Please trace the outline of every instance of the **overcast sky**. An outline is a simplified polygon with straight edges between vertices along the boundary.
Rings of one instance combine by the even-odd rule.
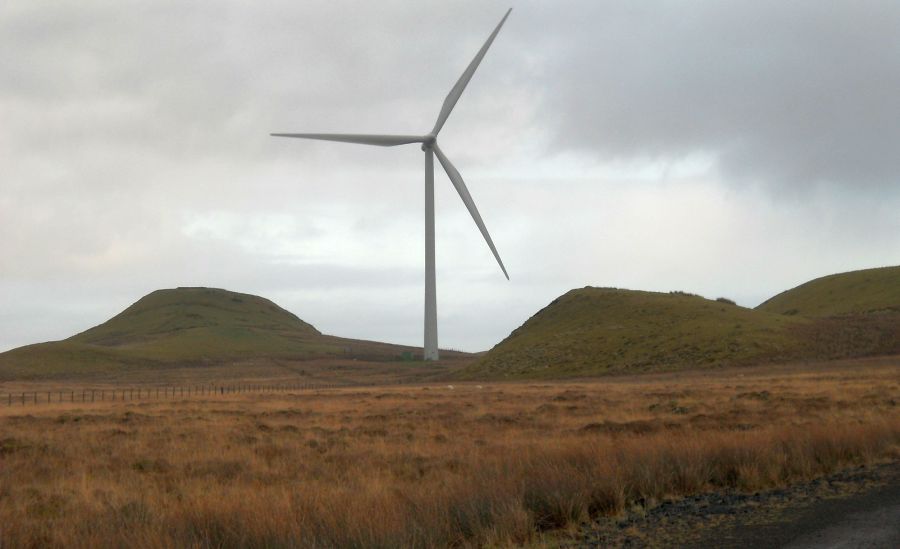
[[[438,320],[441,347],[475,351],[489,348],[554,298],[572,288],[589,285],[727,296],[747,307],[816,276],[900,262],[900,2],[678,1],[379,1],[164,2],[11,0],[0,6],[0,350],[70,335],[101,323],[155,288],[209,286],[263,295],[329,334],[421,345],[424,284],[423,154],[417,145],[389,148],[271,138],[269,132],[427,133],[449,90],[510,4],[514,10],[440,135],[441,147],[463,175],[511,276],[507,282],[444,172],[436,172]]]

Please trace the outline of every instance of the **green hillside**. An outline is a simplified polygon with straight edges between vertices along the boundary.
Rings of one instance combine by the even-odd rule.
[[[405,353],[413,356],[421,351],[414,348],[324,335],[309,324],[265,298],[213,288],[179,288],[154,291],[108,321],[65,340],[26,346],[0,354],[0,378],[20,378],[115,371],[137,368],[222,364],[254,358],[272,358],[298,360],[335,357],[374,360],[392,360]]]
[[[116,348],[133,352],[140,352],[157,357],[190,358],[225,356],[263,351],[270,352],[301,352],[319,349],[321,332],[269,300],[256,296],[208,288],[178,288],[173,290],[158,290],[149,294],[108,321],[66,340],[68,342]]]
[[[149,334],[166,334],[174,331],[226,325],[235,325],[256,329],[260,328],[293,331],[313,335],[320,335],[319,331],[293,314],[265,298],[213,288],[189,287],[153,291],[105,323],[69,338],[74,341],[114,346],[136,341],[144,338]]]
[[[464,379],[556,378],[675,370],[798,360],[824,360],[900,353],[900,267],[885,267],[823,277],[777,295],[754,309],[741,308],[726,300],[711,300],[680,292],[664,293],[588,287],[571,291],[553,301],[483,356],[451,376]],[[31,345],[0,354],[0,380],[127,371],[137,369],[234,364],[262,358],[272,361],[303,361],[322,357],[381,362],[420,356],[422,349],[328,336],[268,300],[255,296],[208,288],[180,288],[153,292],[105,323],[62,341]],[[464,353],[443,352],[445,358],[467,357]]]
[[[900,266],[861,270],[821,277],[776,295],[757,307],[758,310],[773,313],[814,317],[828,317],[846,315],[877,313],[900,313]]]
[[[803,319],[751,310],[732,304],[681,293],[662,293],[605,288],[586,287],[568,292],[537,313],[479,360],[461,373],[462,378],[541,378],[596,375],[623,372],[671,370],[787,359],[798,354],[798,342],[790,335],[793,329],[805,323]]]

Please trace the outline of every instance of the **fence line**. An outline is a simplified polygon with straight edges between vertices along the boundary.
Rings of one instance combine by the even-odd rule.
[[[175,385],[114,389],[87,389],[73,390],[6,392],[6,394],[0,393],[0,405],[4,404],[8,407],[19,405],[110,402],[161,400],[169,400],[177,398],[207,397],[254,393],[262,394],[325,390],[325,389],[371,387],[377,385],[372,383],[334,384],[300,383],[287,384],[205,384]]]

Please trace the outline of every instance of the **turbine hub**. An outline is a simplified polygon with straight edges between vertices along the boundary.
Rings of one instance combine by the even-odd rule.
[[[436,141],[436,136],[432,133],[423,136],[422,147],[423,152],[428,149],[432,148]]]

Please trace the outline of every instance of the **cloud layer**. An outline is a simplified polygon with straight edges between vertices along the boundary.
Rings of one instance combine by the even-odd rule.
[[[185,285],[216,286],[266,295],[328,333],[417,344],[422,332],[422,156],[415,145],[390,149],[270,138],[273,131],[425,132],[430,129],[447,92],[507,7],[505,3],[311,2],[213,2],[20,2],[0,7],[0,280],[0,349],[66,336],[99,323],[152,289]],[[819,2],[516,2],[513,13],[441,134],[442,148],[461,170],[511,274],[507,283],[443,173],[437,174],[439,322],[442,345],[469,350],[487,349],[561,292],[588,284],[726,295],[747,306],[816,275],[899,262],[900,244],[900,100],[900,6],[886,1],[823,5]]]

